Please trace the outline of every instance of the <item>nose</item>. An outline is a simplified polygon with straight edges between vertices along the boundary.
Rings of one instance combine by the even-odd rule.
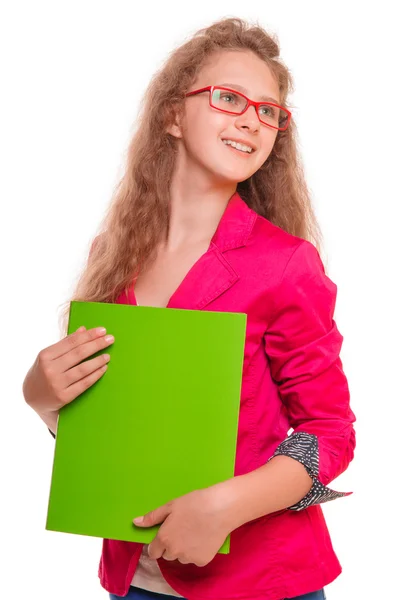
[[[246,128],[253,132],[258,131],[260,127],[260,122],[256,110],[254,106],[250,106],[245,112],[237,117],[235,122],[237,127]]]

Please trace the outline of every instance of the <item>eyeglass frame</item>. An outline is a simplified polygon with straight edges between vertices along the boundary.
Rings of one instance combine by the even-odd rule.
[[[250,99],[241,92],[233,89],[221,86],[214,85],[202,88],[186,93],[184,97],[187,97],[201,93],[205,91],[210,91],[209,98],[209,103],[212,108],[228,114],[241,115],[245,113],[250,106],[254,106],[260,123],[272,128],[276,129],[279,131],[286,131],[290,122],[292,113],[286,108],[272,102],[264,101],[257,102]],[[239,94],[241,96],[246,100],[247,104],[243,111],[239,113],[233,112],[217,107],[212,104],[212,96],[215,88],[228,91]],[[262,121],[261,120],[258,111],[258,107],[264,105],[264,104],[274,106],[281,109],[286,112],[288,115],[286,126],[283,128],[276,127]]]

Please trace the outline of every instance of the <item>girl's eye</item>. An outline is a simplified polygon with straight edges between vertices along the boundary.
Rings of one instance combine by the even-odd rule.
[[[275,111],[274,107],[266,105],[262,105],[261,107],[260,105],[260,110],[263,115],[268,115],[272,117],[276,116],[275,115]]]
[[[237,97],[236,95],[229,93],[225,93],[221,95],[221,98],[229,103],[236,103]],[[228,102],[228,98],[232,99]]]

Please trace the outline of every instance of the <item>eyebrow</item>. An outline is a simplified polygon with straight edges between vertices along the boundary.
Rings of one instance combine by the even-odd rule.
[[[225,86],[233,88],[242,92],[247,95],[247,91],[244,87],[237,84],[229,83],[221,83],[220,86]],[[266,96],[260,96],[260,101],[270,101],[275,103],[276,104],[280,105],[280,102],[273,98],[274,97]]]

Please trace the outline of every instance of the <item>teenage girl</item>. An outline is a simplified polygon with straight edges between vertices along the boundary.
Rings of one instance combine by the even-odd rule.
[[[321,507],[323,503],[349,494],[332,490],[328,484],[347,468],[355,449],[354,415],[349,404],[350,394],[339,354],[343,339],[333,318],[337,287],[326,274],[319,252],[321,234],[315,218],[298,155],[295,124],[286,100],[293,83],[288,70],[280,59],[278,42],[259,26],[228,17],[199,32],[174,51],[148,87],[137,129],[129,147],[125,172],[103,225],[92,245],[88,261],[72,299],[159,307],[247,313],[247,324],[235,473],[233,479],[181,496],[145,515],[132,515],[132,526],[145,527],[162,524],[154,541],[149,545],[104,539],[98,575],[110,598],[151,599],[178,597],[193,600],[240,600],[325,599],[324,588],[343,570],[333,549]],[[114,339],[103,330],[81,328],[67,336],[64,319],[64,339],[40,351],[23,384],[25,399],[56,437],[58,411],[104,375],[109,357],[105,353],[85,362],[81,361],[113,343]],[[227,556],[216,553],[231,532],[231,551]]]

